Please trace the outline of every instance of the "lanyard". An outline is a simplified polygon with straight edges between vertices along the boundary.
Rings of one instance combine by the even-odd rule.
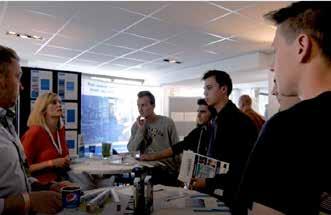
[[[62,156],[62,149],[60,140],[59,135],[58,129],[56,132],[57,134],[57,144],[55,141],[52,134],[47,126],[48,125],[44,125],[44,127],[49,136],[51,140],[53,145],[56,149],[60,156],[61,154]]]

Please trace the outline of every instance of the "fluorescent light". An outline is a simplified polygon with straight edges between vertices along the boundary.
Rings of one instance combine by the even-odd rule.
[[[43,39],[39,36],[33,35],[32,38],[41,40]]]
[[[91,79],[96,80],[107,82],[122,84],[140,85],[143,85],[144,81],[143,79],[136,79],[126,78],[118,77],[108,76],[110,77],[102,76],[103,77],[97,76],[92,76]]]
[[[179,64],[183,63],[174,59],[164,59],[163,61],[174,64],[174,63]]]
[[[114,81],[110,78],[102,77],[98,77],[95,76],[91,77],[91,79],[96,80],[107,82],[112,82]]]
[[[28,39],[29,37],[28,36],[23,34],[19,34],[19,38],[20,37],[24,39]]]
[[[19,37],[25,39],[33,39],[42,40],[43,38],[39,36],[26,34],[27,33],[19,33],[12,31],[7,31],[6,34],[9,35]]]
[[[136,79],[138,80],[132,79],[120,79],[114,78],[113,81],[113,83],[124,84],[133,84],[138,85],[136,84],[143,85],[144,81],[145,80],[140,80]]]

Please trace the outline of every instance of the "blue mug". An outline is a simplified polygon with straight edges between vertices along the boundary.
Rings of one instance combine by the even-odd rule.
[[[80,203],[81,191],[80,187],[65,187],[61,189],[62,197],[63,208],[75,208],[79,207]]]

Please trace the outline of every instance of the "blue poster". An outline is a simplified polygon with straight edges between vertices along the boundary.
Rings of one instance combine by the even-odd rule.
[[[41,90],[50,90],[50,80],[46,79],[40,79],[41,86]]]
[[[75,147],[75,141],[73,140],[67,140],[67,145],[69,149],[74,149]]]
[[[70,109],[68,110],[67,111],[67,122],[70,123],[74,123],[75,121],[75,110]]]

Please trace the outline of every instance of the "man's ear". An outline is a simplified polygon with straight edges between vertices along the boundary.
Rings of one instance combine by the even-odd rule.
[[[312,38],[311,38],[306,34],[300,34],[297,38],[296,40],[297,44],[297,56],[298,62],[303,63],[305,63],[309,61],[311,57],[312,51]]]
[[[220,87],[221,92],[226,94],[227,92],[227,86],[224,85]]]

